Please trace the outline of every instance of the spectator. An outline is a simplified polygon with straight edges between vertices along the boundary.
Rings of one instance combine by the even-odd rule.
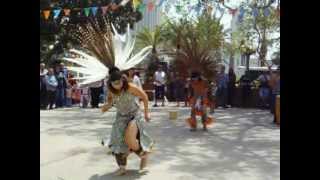
[[[225,74],[225,68],[226,67],[222,66],[219,74],[218,75],[217,84],[218,88],[217,90],[218,102],[219,102],[218,106],[222,106],[223,108],[227,108],[227,101],[228,89],[228,85],[229,79],[228,81],[228,76],[229,75]]]
[[[187,101],[189,101],[190,93],[190,87],[191,89],[190,82],[190,78],[187,78],[184,83],[184,95],[185,107],[188,107],[189,102]]]
[[[242,105],[243,107],[247,107],[249,106],[251,91],[251,81],[249,77],[249,73],[247,70],[244,75],[240,78],[240,85],[242,93]]]
[[[64,65],[64,63],[60,63],[59,65],[60,67],[60,71],[63,72],[64,77],[67,79],[68,78],[68,74],[69,74],[67,69]]]
[[[94,108],[99,108],[99,100],[102,89],[102,83],[103,82],[99,81],[95,83],[94,83],[90,86],[91,100],[91,107]]]
[[[229,81],[228,82],[228,96],[227,94],[228,99],[228,103],[229,107],[235,106],[234,105],[234,94],[235,90],[236,76],[234,72],[233,68],[230,68],[229,70],[228,77]]]
[[[214,82],[210,82],[209,84],[208,95],[208,99],[210,102],[210,113],[214,113],[215,108],[216,104],[216,95],[217,87],[215,83]]]
[[[174,72],[170,72],[170,74],[168,80],[168,97],[170,100],[171,101],[176,101],[176,83],[177,79],[175,74]]]
[[[126,77],[128,78],[128,82],[131,82],[136,85],[136,86],[141,88],[141,90],[142,88],[143,90],[141,81],[138,75],[132,67],[130,70],[129,68],[129,70],[125,72]]]
[[[174,82],[175,86],[174,96],[177,103],[177,107],[180,107],[180,101],[184,101],[185,99],[185,91],[184,86],[185,86],[184,82],[185,83],[180,75],[178,75],[176,81]]]
[[[267,108],[268,108],[269,105],[268,100],[269,102],[270,93],[270,89],[269,84],[270,78],[268,74],[268,72],[265,72],[259,76],[257,80],[258,80],[260,84],[259,87],[259,97],[260,101],[259,105],[262,109]]]
[[[269,83],[272,90],[271,99],[270,110],[273,115],[274,113],[274,119],[273,123],[276,123],[275,109],[276,97],[278,95],[280,95],[280,68],[279,66],[276,72],[272,74],[270,81],[270,83]]]
[[[88,87],[83,87],[81,90],[81,104],[82,106],[80,107],[85,108],[87,108],[89,102],[90,96],[90,92],[88,91],[90,91]]]
[[[48,104],[47,103],[47,91],[46,76],[48,72],[48,71],[49,70],[45,69],[45,65],[46,64],[42,63],[40,65],[40,109],[46,109]]]
[[[157,107],[157,99],[162,99],[162,106],[164,106],[165,97],[164,96],[165,92],[166,74],[163,70],[161,66],[159,65],[157,70],[154,75],[155,94],[155,102],[154,107]]]
[[[61,66],[57,66],[56,69],[56,78],[58,82],[58,84],[56,92],[56,107],[64,107],[66,104],[66,100],[65,96],[67,85],[67,81],[65,76],[64,73],[63,68],[62,70]]]
[[[56,77],[55,77],[53,68],[50,68],[48,72],[48,75],[46,77],[47,93],[47,96],[49,104],[49,109],[53,109],[53,105],[55,104],[56,92],[56,91],[58,84]]]
[[[66,105],[67,107],[71,107],[72,105],[72,88],[71,84],[68,83],[66,91]]]

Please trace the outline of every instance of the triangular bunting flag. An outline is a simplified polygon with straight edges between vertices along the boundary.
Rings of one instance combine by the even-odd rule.
[[[55,9],[57,10],[53,10],[53,18],[56,19],[59,17],[61,10],[62,9]]]
[[[148,4],[148,12],[151,12],[153,10],[154,6],[153,2],[151,0]]]
[[[159,5],[158,3],[158,7],[161,7],[164,1],[165,0],[160,0]]]
[[[256,8],[254,8],[253,11],[253,16],[256,17],[259,15],[259,10]]]
[[[270,11],[269,8],[265,8],[264,11],[264,16],[269,16],[270,15]]]
[[[65,16],[69,16],[70,15],[70,11],[72,10],[68,9],[64,9],[64,14]]]
[[[133,5],[134,9],[137,9],[140,3],[140,0],[133,0]]]
[[[146,5],[145,4],[141,4],[138,6],[138,10],[142,13],[146,12],[145,11]]]
[[[93,16],[95,16],[97,12],[98,8],[99,7],[91,7],[91,9]]]
[[[43,11],[45,19],[45,20],[49,20],[48,19],[50,15],[50,10],[45,10]]]
[[[86,8],[82,9],[84,10],[85,17],[86,15],[88,17],[90,13],[90,8]]]
[[[176,5],[176,10],[178,13],[181,12],[182,6],[180,5]]]
[[[102,8],[101,6],[102,12],[102,14],[105,15],[109,7],[110,6],[103,6]]]

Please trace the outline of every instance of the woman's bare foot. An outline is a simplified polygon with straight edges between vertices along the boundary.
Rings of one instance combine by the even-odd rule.
[[[126,174],[126,169],[122,167],[121,167],[113,174],[116,176],[121,176]]]
[[[147,166],[148,154],[147,152],[146,154],[141,157],[140,168],[140,170],[142,170]]]

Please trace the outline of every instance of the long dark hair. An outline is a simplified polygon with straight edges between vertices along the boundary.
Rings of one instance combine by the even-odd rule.
[[[114,94],[119,94],[122,90],[127,91],[129,87],[128,81],[123,75],[118,68],[114,67],[112,68],[110,68],[109,73],[109,79],[107,83],[108,89]],[[122,86],[121,90],[119,90],[115,89],[112,85],[112,82],[116,81],[119,80],[123,82],[123,86]]]

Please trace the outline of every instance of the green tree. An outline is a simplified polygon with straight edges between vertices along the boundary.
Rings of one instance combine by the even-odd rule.
[[[280,43],[280,19],[278,15],[277,8],[279,7],[272,6],[273,0],[267,1],[261,1],[259,4],[253,1],[249,4],[242,4],[242,6],[246,12],[243,18],[241,23],[239,25],[239,35],[243,37],[248,37],[247,41],[251,41],[255,46],[255,50],[258,55],[260,61],[262,66],[266,65],[270,66],[267,61],[266,56],[268,52],[268,48]],[[253,16],[252,11],[258,10],[257,17]],[[278,35],[275,37],[273,36]]]
[[[139,32],[136,37],[137,39],[137,49],[141,49],[147,46],[152,46],[152,52],[150,56],[150,61],[147,62],[149,62],[147,71],[146,72],[147,77],[151,77],[156,70],[159,63],[158,50],[158,48],[162,42],[163,41],[162,30],[160,26],[156,26],[154,30],[150,30],[149,28],[143,28],[142,31]]]
[[[179,74],[188,74],[193,71],[203,72],[201,73],[208,79],[214,78],[217,63],[221,61],[221,55],[222,45],[224,40],[223,27],[216,18],[204,15],[203,15],[194,20],[182,19],[178,22],[169,21],[165,27],[166,27],[165,33],[164,33],[168,46],[165,46],[170,53],[168,54],[175,56],[174,66]]]

